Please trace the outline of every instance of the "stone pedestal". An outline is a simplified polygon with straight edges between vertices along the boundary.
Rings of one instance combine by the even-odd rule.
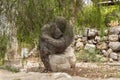
[[[50,63],[52,71],[59,71],[70,70],[70,68],[75,67],[76,59],[74,52],[74,49],[72,47],[68,47],[65,51],[65,52],[58,55],[54,54],[55,55],[50,55],[49,58],[50,59]]]

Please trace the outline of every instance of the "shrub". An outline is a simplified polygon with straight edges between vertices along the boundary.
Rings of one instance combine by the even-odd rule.
[[[4,60],[6,49],[7,45],[6,47],[7,43],[7,38],[6,37],[1,35],[0,38],[0,65],[4,64]]]
[[[81,61],[84,62],[103,62],[102,58],[104,58],[98,53],[100,52],[96,50],[96,53],[89,53],[89,52],[85,50],[81,50],[77,52],[75,52],[75,54],[77,58],[77,60],[81,62]]]

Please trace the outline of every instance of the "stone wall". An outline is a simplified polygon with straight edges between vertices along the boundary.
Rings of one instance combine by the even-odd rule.
[[[87,28],[83,30],[83,34],[77,35],[75,37],[75,43],[74,41],[75,50],[78,51],[83,49],[86,50],[91,53],[95,53],[97,49],[98,52],[99,50],[99,53],[106,57],[108,57],[110,59],[117,61],[119,60],[120,46],[120,26],[116,26],[118,27],[111,27],[107,29],[104,30],[104,34],[101,38],[100,35],[101,35],[100,30]]]

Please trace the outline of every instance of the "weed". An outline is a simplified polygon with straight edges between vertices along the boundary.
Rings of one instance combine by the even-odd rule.
[[[102,59],[103,57],[97,53],[99,53],[99,51],[96,51],[96,53],[89,53],[89,52],[85,50],[80,50],[82,51],[78,51],[74,54],[76,55],[78,61],[89,62],[103,62]]]
[[[19,71],[17,68],[9,66],[0,66],[0,70],[1,69],[7,70],[14,73],[20,72]]]

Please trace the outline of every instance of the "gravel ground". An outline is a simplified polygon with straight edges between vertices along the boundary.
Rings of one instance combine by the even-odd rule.
[[[16,73],[10,72],[6,70],[0,69],[0,80],[120,80],[120,66],[110,66],[106,64],[102,64],[90,63],[77,63],[77,64],[75,69],[71,69],[70,71],[59,72],[53,73],[48,73],[32,72],[20,72]]]

